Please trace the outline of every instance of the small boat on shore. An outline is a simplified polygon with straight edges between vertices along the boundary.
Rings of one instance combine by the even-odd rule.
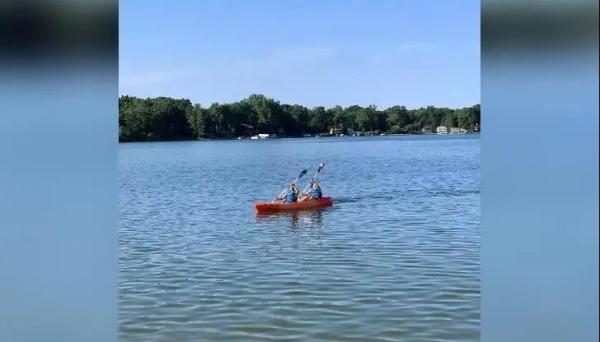
[[[333,205],[333,199],[330,197],[323,197],[318,199],[311,199],[302,201],[286,203],[278,202],[267,202],[259,203],[261,202],[255,204],[256,211],[260,213],[273,212],[291,211],[308,210],[312,209],[328,207]]]

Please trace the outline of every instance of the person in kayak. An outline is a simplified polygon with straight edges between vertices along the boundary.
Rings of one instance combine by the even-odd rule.
[[[297,202],[298,198],[299,190],[297,186],[293,183],[292,183],[289,188],[286,195],[285,200],[286,203]]]
[[[318,199],[322,198],[322,191],[317,181],[313,179],[313,180],[310,181],[308,191],[302,196],[301,201],[307,200],[310,199]]]

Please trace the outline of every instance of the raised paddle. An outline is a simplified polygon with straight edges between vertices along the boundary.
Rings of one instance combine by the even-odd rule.
[[[315,180],[318,175],[323,168],[324,168],[325,165],[322,161],[319,165],[317,170],[311,179],[311,180]],[[310,185],[310,181],[309,183],[306,187],[302,192],[302,194],[307,194],[305,193],[309,190],[311,183]]]
[[[313,175],[312,179],[315,179],[320,171],[324,168],[325,165],[322,161],[319,165],[317,170],[315,174]]]
[[[302,170],[296,178],[295,180],[294,180],[272,201],[275,201],[281,199],[281,198],[287,191],[290,185],[294,184],[307,173],[307,170],[305,169],[303,170]]]

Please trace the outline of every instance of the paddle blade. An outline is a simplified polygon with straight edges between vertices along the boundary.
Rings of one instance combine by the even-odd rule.
[[[303,177],[307,172],[307,170],[305,169],[303,170],[302,170],[298,176],[298,179]]]
[[[325,165],[322,161],[319,165],[317,173],[320,172],[324,167]]]

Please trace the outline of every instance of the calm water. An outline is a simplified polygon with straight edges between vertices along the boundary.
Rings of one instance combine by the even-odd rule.
[[[395,137],[308,139],[120,144],[121,227],[120,232],[120,337],[126,341],[479,341],[480,145],[478,136],[418,136]],[[270,199],[303,168],[308,168],[311,176],[321,159],[327,165],[320,177],[324,194],[336,200],[335,206],[326,210],[293,214],[256,216],[252,204],[257,200]]]

